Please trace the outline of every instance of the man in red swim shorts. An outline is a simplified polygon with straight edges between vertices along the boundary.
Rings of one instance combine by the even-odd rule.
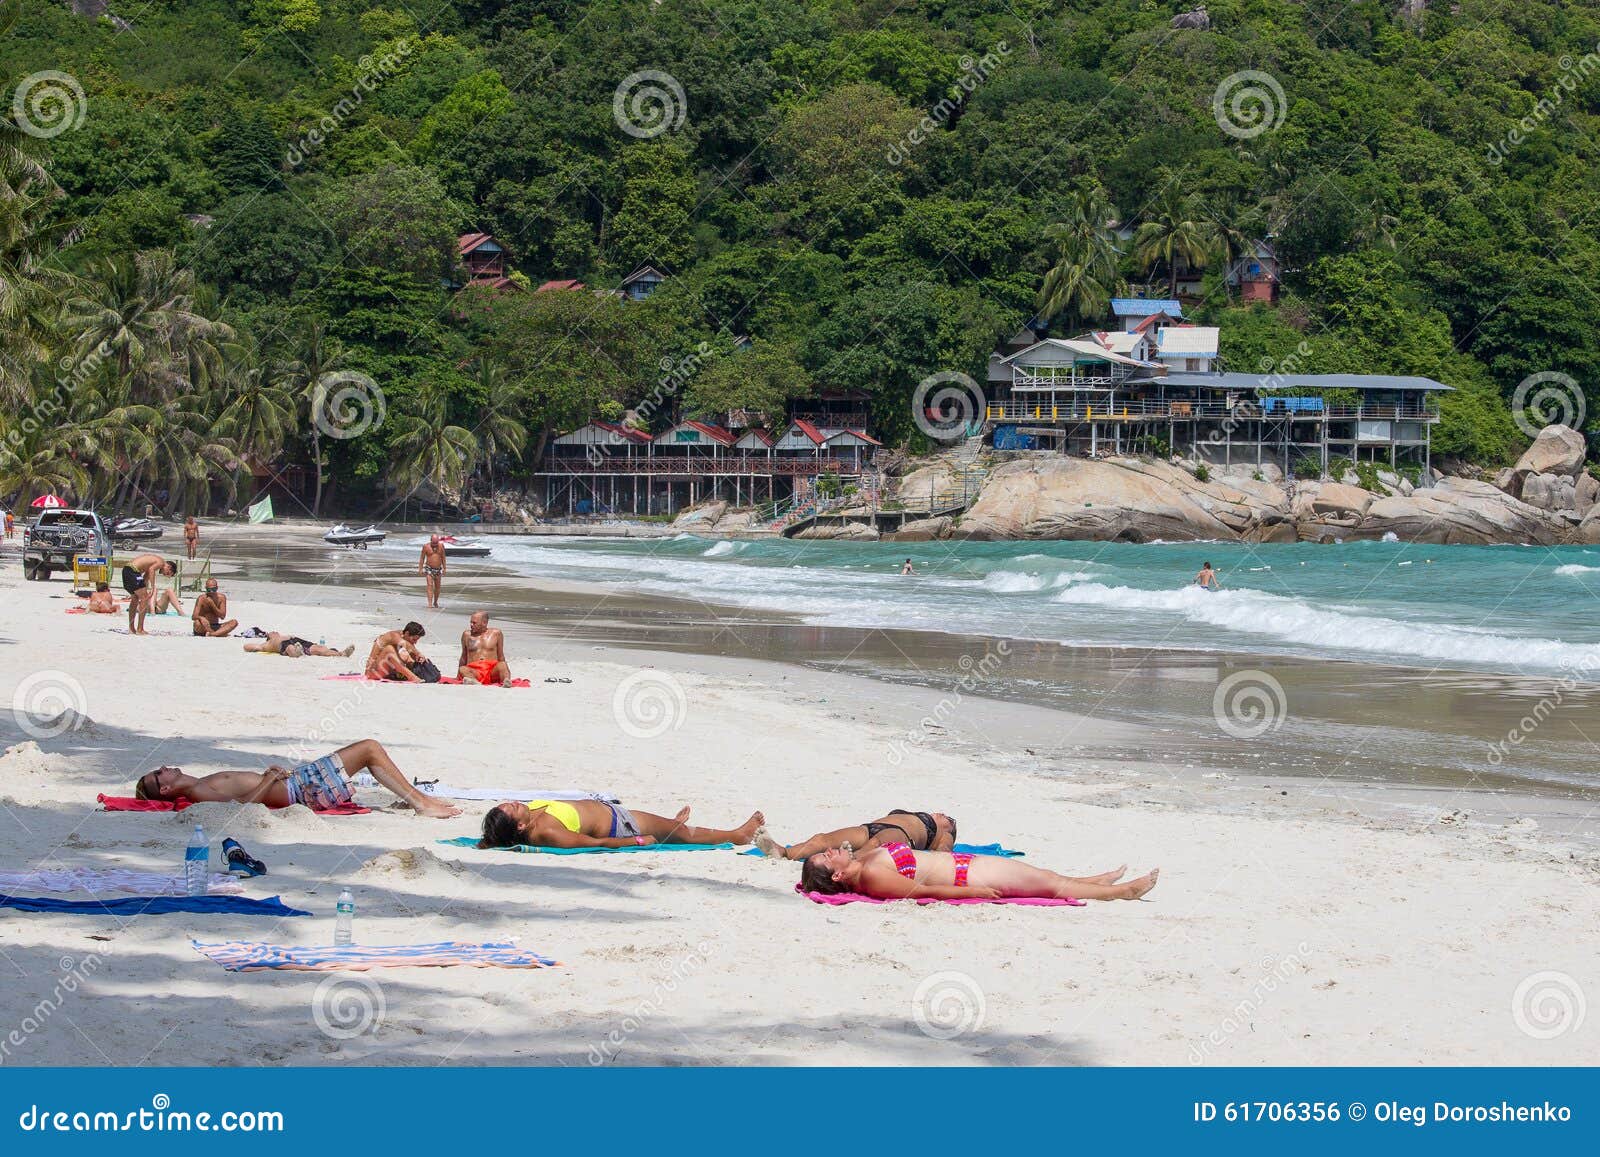
[[[488,612],[480,610],[472,614],[468,628],[461,637],[462,650],[458,666],[458,678],[466,683],[510,685],[511,676],[504,654],[503,634],[500,630],[488,627]]]

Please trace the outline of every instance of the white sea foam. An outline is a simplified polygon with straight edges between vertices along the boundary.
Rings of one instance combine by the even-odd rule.
[[[1087,583],[1067,588],[1053,597],[1059,603],[1174,615],[1190,623],[1207,625],[1226,631],[1268,636],[1302,648],[1315,648],[1326,652],[1355,651],[1425,660],[1539,667],[1600,666],[1600,645],[1582,645],[1541,638],[1522,638],[1438,623],[1407,622],[1371,614],[1353,614],[1258,591],[1207,592],[1193,585],[1174,589],[1151,590]]]
[[[1561,576],[1572,576],[1590,573],[1600,573],[1600,566],[1590,566],[1578,564],[1568,564],[1559,566],[1554,569],[1554,574]]]
[[[705,557],[710,558],[720,557],[732,554],[742,545],[732,541],[724,540],[714,544],[701,555]]]

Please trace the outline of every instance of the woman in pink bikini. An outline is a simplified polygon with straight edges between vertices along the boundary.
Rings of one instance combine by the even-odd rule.
[[[879,899],[953,899],[1068,898],[1101,900],[1140,899],[1156,885],[1159,869],[1132,881],[1120,882],[1125,868],[1086,878],[1070,877],[1001,857],[914,850],[904,843],[889,843],[857,857],[843,848],[811,854],[804,862],[800,881],[802,890],[824,894],[853,892]]]

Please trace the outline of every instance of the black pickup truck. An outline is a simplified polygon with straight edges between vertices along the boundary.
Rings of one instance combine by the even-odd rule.
[[[53,570],[71,570],[75,556],[94,556],[109,559],[112,551],[112,539],[99,515],[89,510],[58,508],[43,511],[34,524],[24,527],[23,556],[24,578],[30,580],[48,580]]]

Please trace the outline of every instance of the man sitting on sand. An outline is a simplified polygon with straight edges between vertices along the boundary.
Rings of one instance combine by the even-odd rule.
[[[819,852],[850,846],[859,855],[889,843],[900,842],[914,849],[947,852],[954,847],[957,823],[944,813],[918,812],[895,810],[880,818],[860,825],[813,835],[803,842],[787,847],[780,845],[763,829],[755,833],[754,842],[769,857],[803,860]]]
[[[505,658],[503,635],[501,630],[488,627],[489,615],[481,609],[471,616],[468,629],[461,636],[461,649],[457,677],[464,683],[509,685],[511,677]]]
[[[243,649],[249,653],[274,654],[294,658],[306,656],[317,657],[350,657],[354,651],[354,644],[340,650],[322,645],[299,637],[270,631],[263,641],[252,643],[245,643]]]
[[[487,811],[478,848],[503,848],[521,845],[560,848],[645,846],[658,843],[683,844],[749,843],[765,818],[760,811],[753,814],[740,828],[728,830],[689,826],[690,808],[684,807],[671,819],[609,803],[587,800],[563,801],[536,800],[527,802],[504,802]]]
[[[172,576],[177,572],[176,563],[151,553],[143,553],[134,557],[122,570],[122,583],[130,597],[128,605],[128,629],[131,634],[142,635],[149,633],[144,629],[145,618],[153,604],[158,575]],[[156,613],[164,613],[159,608]]]
[[[913,850],[902,843],[890,843],[858,857],[846,850],[836,849],[815,854],[805,861],[800,880],[801,890],[822,894],[854,893],[880,899],[962,899],[1045,898],[1099,900],[1138,900],[1156,885],[1159,868],[1136,880],[1119,883],[1125,868],[1086,878],[1069,877],[1003,857]]]
[[[193,635],[203,637],[225,637],[238,627],[237,620],[227,618],[227,596],[221,592],[218,581],[214,578],[207,578],[204,592],[195,603],[192,617]]]
[[[94,613],[110,614],[116,612],[116,600],[109,587],[109,583],[99,582],[87,601],[87,611]]]
[[[367,679],[423,682],[411,669],[412,664],[423,661],[424,657],[416,645],[425,634],[425,630],[418,622],[407,622],[403,629],[383,633],[374,640],[364,672]]]
[[[459,808],[421,793],[398,768],[381,743],[371,738],[347,745],[334,752],[290,769],[275,764],[263,772],[225,771],[198,778],[185,774],[180,768],[164,766],[143,775],[135,783],[135,797],[142,800],[259,803],[276,808],[298,803],[321,811],[353,801],[348,777],[368,770],[377,781],[408,804],[420,815],[435,818],[449,818],[460,814]]]

